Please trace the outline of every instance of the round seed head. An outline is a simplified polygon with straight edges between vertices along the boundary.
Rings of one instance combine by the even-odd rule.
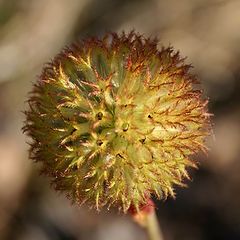
[[[160,199],[165,198],[169,195],[174,196],[174,185],[183,185],[183,179],[188,178],[187,167],[194,167],[195,163],[190,159],[193,154],[199,151],[207,151],[203,141],[209,133],[210,125],[207,110],[207,101],[202,98],[202,93],[197,84],[195,77],[189,73],[190,66],[185,64],[178,52],[174,52],[172,48],[157,48],[158,41],[146,38],[132,32],[119,35],[115,33],[107,34],[102,38],[92,38],[84,40],[64,50],[50,63],[45,66],[42,73],[34,87],[29,100],[29,109],[26,113],[26,119],[24,130],[32,139],[30,154],[31,158],[42,163],[43,172],[51,177],[56,189],[64,191],[74,202],[81,203],[85,202],[90,206],[94,206],[98,209],[105,205],[116,205],[125,212],[132,206],[137,209],[147,201],[151,195],[155,195]]]

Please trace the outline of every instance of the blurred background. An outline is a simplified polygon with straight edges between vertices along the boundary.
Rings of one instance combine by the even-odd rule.
[[[66,45],[77,39],[94,35],[101,35],[106,31],[129,31],[133,29],[148,36],[158,36],[164,46],[173,45],[184,56],[188,56],[187,62],[193,64],[195,73],[199,76],[206,94],[210,100],[210,112],[214,114],[214,137],[209,139],[209,156],[198,156],[197,158],[201,163],[200,169],[191,173],[193,181],[188,181],[188,189],[176,189],[177,195],[176,200],[169,199],[165,202],[156,201],[158,209],[157,213],[166,240],[240,240],[240,234],[240,83],[240,0],[91,0],[0,0],[0,240],[105,240],[109,239],[120,240],[147,240],[145,232],[128,217],[120,214],[116,211],[97,213],[86,208],[73,206],[65,197],[52,190],[46,177],[38,175],[38,166],[32,163],[28,158],[26,139],[21,130],[24,118],[22,112],[27,106],[25,102],[32,85],[44,64]]]

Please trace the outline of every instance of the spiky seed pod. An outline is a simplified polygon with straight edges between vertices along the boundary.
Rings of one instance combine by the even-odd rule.
[[[194,163],[189,157],[200,150],[205,151],[204,140],[209,131],[209,115],[206,108],[207,101],[202,99],[202,92],[194,87],[196,82],[195,77],[189,73],[190,66],[185,64],[178,52],[174,52],[172,48],[157,49],[157,40],[145,38],[135,33],[117,35],[116,33],[107,34],[102,38],[91,38],[80,42],[64,50],[50,63],[45,66],[41,75],[34,87],[29,100],[29,109],[26,113],[26,119],[24,130],[33,140],[31,144],[30,157],[36,161],[42,162],[43,173],[51,176],[56,189],[63,190],[75,202],[81,203],[87,201],[89,206],[94,206],[98,209],[105,205],[118,205],[125,213],[131,205],[137,209],[148,200],[152,193],[160,199],[165,198],[169,195],[174,196],[173,185],[183,185],[182,180],[189,177],[186,170],[188,166],[195,167]]]

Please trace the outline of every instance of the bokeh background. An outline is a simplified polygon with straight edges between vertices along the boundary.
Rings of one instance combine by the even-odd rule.
[[[213,122],[214,135],[207,141],[210,149],[209,156],[196,156],[201,163],[200,169],[191,172],[192,180],[188,182],[188,189],[177,189],[177,199],[164,202],[156,201],[158,209],[157,213],[166,240],[240,240],[240,87],[240,0],[68,0],[0,0],[0,240],[109,240],[147,240],[145,232],[128,217],[120,214],[116,211],[97,213],[86,208],[73,206],[65,197],[52,190],[46,177],[38,175],[38,166],[32,163],[28,158],[26,139],[21,130],[24,118],[22,111],[28,106],[25,102],[32,85],[44,64],[66,45],[77,39],[94,35],[101,35],[106,31],[129,31],[133,29],[148,36],[159,37],[163,45],[173,45],[184,56],[188,56],[187,61],[195,66],[194,71],[199,77],[206,94],[210,100],[210,112],[214,113]]]

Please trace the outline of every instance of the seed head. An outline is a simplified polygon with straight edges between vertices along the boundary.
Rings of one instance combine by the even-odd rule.
[[[81,203],[86,202],[90,206],[94,206],[98,209],[105,205],[116,205],[125,212],[132,206],[137,209],[149,200],[151,195],[155,195],[160,199],[165,198],[169,195],[174,196],[174,185],[183,185],[183,178],[189,178],[186,168],[195,166],[194,162],[189,158],[200,150],[207,151],[203,141],[209,132],[209,115],[206,108],[207,101],[202,98],[202,93],[197,86],[195,77],[189,73],[190,66],[185,64],[183,58],[170,47],[157,49],[158,40],[141,37],[135,32],[119,35],[115,33],[107,34],[102,38],[90,38],[82,41],[64,50],[50,63],[45,66],[42,73],[34,87],[29,100],[29,110],[25,112],[26,118],[24,130],[32,139],[30,151],[30,157],[34,160],[42,163],[42,169],[44,173],[52,177],[52,181],[56,189],[64,191],[74,202]]]

